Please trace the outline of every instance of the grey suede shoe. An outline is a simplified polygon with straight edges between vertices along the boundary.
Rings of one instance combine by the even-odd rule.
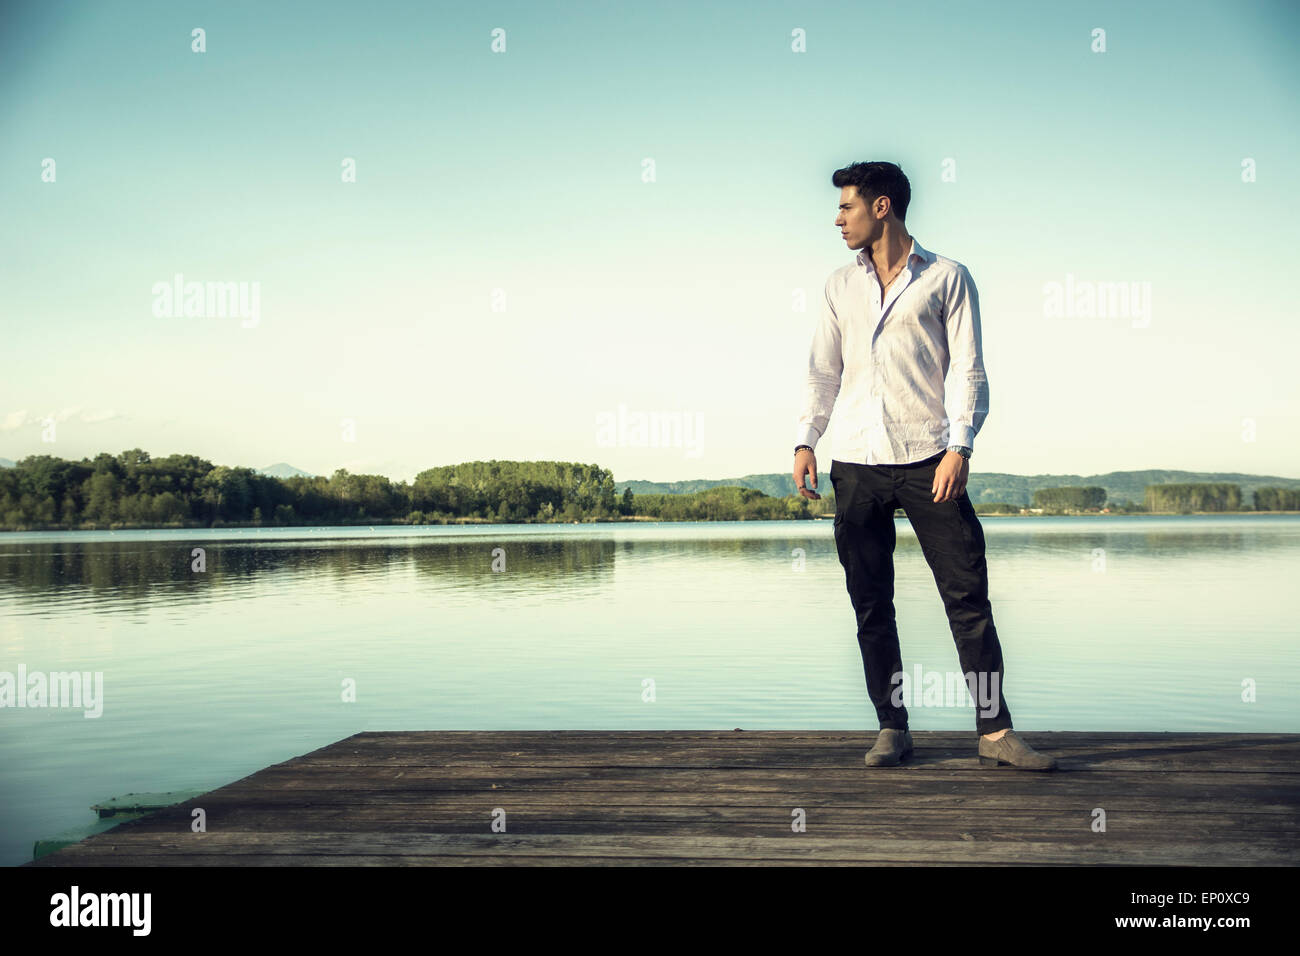
[[[866,766],[891,766],[899,764],[903,758],[913,751],[913,745],[909,730],[904,729],[882,728],[879,733],[872,748],[865,756]]]
[[[1003,762],[1019,769],[1032,770],[1052,770],[1057,768],[1057,761],[1049,756],[1035,751],[1020,739],[1014,730],[1008,730],[1004,736],[994,741],[990,741],[981,736],[978,745],[978,759],[981,766],[997,766]]]

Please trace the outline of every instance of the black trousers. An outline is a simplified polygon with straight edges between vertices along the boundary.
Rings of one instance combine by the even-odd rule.
[[[876,710],[880,728],[908,728],[908,715],[897,677],[903,670],[893,600],[894,588],[895,508],[902,507],[916,534],[943,600],[965,682],[976,703],[976,734],[988,734],[1013,725],[1002,693],[1003,659],[989,601],[984,534],[966,491],[953,500],[935,503],[932,485],[936,468],[945,451],[929,458],[905,465],[868,465],[832,460],[830,475],[836,498],[834,538],[857,622],[857,632],[869,697]],[[996,710],[991,697],[994,686],[997,692]],[[920,695],[922,688],[912,687],[912,694]]]

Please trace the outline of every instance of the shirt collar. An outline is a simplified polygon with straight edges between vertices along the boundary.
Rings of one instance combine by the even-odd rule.
[[[917,259],[926,262],[934,261],[933,254],[921,246],[917,240],[913,237],[910,251],[906,263],[909,267]],[[869,271],[875,272],[869,249],[865,247],[858,252],[857,259],[858,264],[867,267]]]

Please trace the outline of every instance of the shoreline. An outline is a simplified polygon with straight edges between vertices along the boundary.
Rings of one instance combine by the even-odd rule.
[[[704,523],[802,521],[825,521],[834,519],[834,512],[802,518],[726,518],[722,519],[666,518],[651,516],[627,516],[544,521],[538,520],[511,521],[483,518],[460,518],[414,524],[403,522],[362,522],[327,524],[275,525],[234,522],[218,524],[125,525],[116,522],[104,527],[95,526],[71,528],[59,526],[0,528],[0,534],[63,532],[144,531],[194,530],[199,531],[257,529],[277,531],[318,528],[363,528],[394,527],[415,528],[454,525],[550,525],[640,523]],[[1036,519],[1068,517],[1072,518],[1161,517],[1254,516],[1261,517],[1299,515],[1300,511],[1116,512],[1079,512],[1015,514],[1004,512],[980,512],[977,508],[976,515],[980,518],[1003,518]]]

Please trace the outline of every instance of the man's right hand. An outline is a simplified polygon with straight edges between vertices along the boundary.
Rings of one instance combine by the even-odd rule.
[[[810,449],[805,448],[800,450],[795,454],[793,475],[796,488],[803,497],[814,500],[820,500],[821,496],[816,492],[817,478],[816,461],[814,452]],[[805,487],[804,477],[806,473],[809,477],[808,487]]]

